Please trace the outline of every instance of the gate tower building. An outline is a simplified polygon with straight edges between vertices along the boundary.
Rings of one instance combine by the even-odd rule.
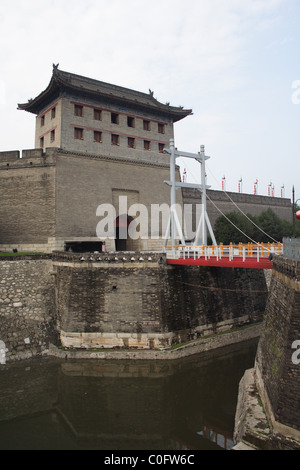
[[[150,237],[151,226],[140,239],[120,239],[118,235],[120,227],[127,226],[132,219],[124,207],[120,208],[120,196],[126,196],[127,208],[138,203],[143,204],[151,213],[150,204],[170,204],[169,189],[163,182],[169,178],[169,157],[164,153],[164,149],[174,137],[174,123],[192,114],[192,110],[161,103],[154,96],[153,92],[145,93],[118,86],[60,70],[57,65],[53,65],[53,71],[49,86],[35,98],[17,107],[36,116],[35,135],[35,149],[23,151],[20,159],[20,151],[0,152],[1,210],[0,248],[10,250],[11,248],[50,251],[57,249],[71,249],[75,251],[98,250],[104,242],[107,250],[153,250],[162,248],[164,234],[161,226],[155,239]],[[115,209],[115,238],[98,238],[96,231],[98,222],[97,207],[103,204],[111,204]]]

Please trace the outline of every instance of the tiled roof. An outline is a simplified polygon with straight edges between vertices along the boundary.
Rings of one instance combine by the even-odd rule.
[[[132,108],[141,108],[158,113],[169,116],[175,121],[177,121],[191,114],[193,110],[180,107],[176,107],[161,103],[155,99],[150,89],[148,94],[130,89],[107,83],[75,74],[59,70],[57,66],[53,66],[53,72],[51,80],[47,88],[35,98],[30,100],[24,104],[18,104],[18,109],[25,110],[32,113],[37,114],[51,101],[63,91],[70,91],[75,94],[83,96],[88,96],[107,102],[121,103]]]

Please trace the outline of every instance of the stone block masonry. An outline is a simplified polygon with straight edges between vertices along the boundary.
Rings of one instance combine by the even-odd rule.
[[[295,360],[293,344],[300,340],[300,262],[280,256],[273,260],[273,268],[269,294],[256,356],[255,367],[246,372],[240,384],[239,397],[236,415],[235,436],[235,442],[247,442],[259,449],[300,449],[300,366],[299,361]]]
[[[265,306],[267,291],[263,272],[250,270],[185,267],[171,267],[166,265],[163,258],[159,261],[160,255],[152,255],[150,263],[139,255],[129,256],[125,254],[109,256],[105,255],[79,261],[74,258],[55,260],[57,295],[58,321],[62,344],[70,348],[99,348],[128,347],[149,349],[167,347],[173,344],[196,339],[209,334],[219,333],[236,327],[261,321]]]
[[[40,149],[23,151],[22,158],[12,158],[18,156],[17,152],[0,152],[0,178],[1,182],[0,191],[1,199],[0,216],[1,220],[0,233],[0,241],[1,249],[6,251],[12,248],[30,249],[33,251],[44,250],[48,243],[50,238],[55,236],[55,166],[53,154],[49,151],[47,156],[42,156]]]
[[[49,341],[56,343],[55,338],[55,320],[54,281],[52,274],[52,263],[51,259],[30,259],[30,257],[22,257],[25,259],[6,259],[0,261],[0,340],[4,341],[7,351],[6,357],[12,359],[20,354],[24,357],[31,357],[40,353],[49,346]]]
[[[7,358],[34,356],[46,352],[51,344],[74,349],[107,349],[120,348],[124,350],[166,348],[175,343],[196,340],[206,335],[224,332],[261,321],[265,307],[267,290],[263,271],[190,267],[186,268],[167,266],[163,255],[156,253],[109,253],[80,255],[56,252],[48,255],[32,255],[0,258],[0,338],[8,348]]]
[[[300,364],[295,364],[292,358],[293,352],[292,345],[295,341],[300,340],[300,262],[282,257],[275,258],[272,278],[261,339],[259,345],[256,362],[256,371],[260,389],[265,401],[266,408],[275,427],[277,422],[298,430],[298,437],[300,441]]]

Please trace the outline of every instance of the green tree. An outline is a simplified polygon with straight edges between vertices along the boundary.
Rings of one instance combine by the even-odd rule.
[[[230,223],[224,216],[220,216],[215,223],[214,232],[218,243],[228,244],[231,242],[235,244],[240,242],[247,243],[251,240],[264,243],[277,241],[282,242],[283,237],[293,237],[293,225],[292,223],[282,219],[275,214],[273,210],[269,208],[258,216],[255,217],[248,214],[246,218],[243,213],[233,212],[226,214],[226,217],[232,222]],[[295,236],[300,238],[300,220],[295,220]],[[241,232],[245,233],[248,237],[244,236]],[[239,228],[234,228],[234,225]]]
[[[226,214],[227,220],[225,217],[221,216],[216,220],[214,230],[215,235],[218,243],[228,244],[231,242],[235,244],[240,242],[245,243],[249,242],[249,236],[252,240],[253,232],[253,226],[251,223],[243,214],[235,212],[230,213]]]

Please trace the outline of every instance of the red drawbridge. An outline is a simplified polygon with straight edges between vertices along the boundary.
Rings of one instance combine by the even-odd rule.
[[[282,255],[283,247],[282,243],[265,244],[252,242],[247,244],[227,245],[219,244],[218,246],[206,209],[207,197],[206,190],[210,188],[206,183],[205,161],[211,157],[205,156],[205,148],[202,144],[201,151],[197,154],[193,154],[179,151],[175,146],[173,139],[170,139],[170,149],[164,149],[164,152],[170,155],[170,181],[165,181],[171,188],[170,199],[171,203],[170,216],[164,242],[163,250],[166,254],[167,260],[167,264],[172,265],[226,267],[256,269],[272,269],[273,265],[272,260],[273,255]],[[176,189],[183,187],[200,190],[201,194],[201,214],[195,234],[193,245],[186,245],[181,225],[178,217],[176,205]],[[175,163],[177,157],[191,158],[197,161],[201,164],[201,184],[189,184],[185,182],[177,182],[175,175]],[[212,245],[207,245],[208,231],[211,237]],[[227,217],[215,206],[226,219]],[[178,239],[182,242],[179,246],[177,242]],[[169,240],[171,246],[167,245]],[[242,231],[235,226],[240,232]]]
[[[241,243],[237,245],[204,245],[200,246],[186,245],[187,246],[179,245],[174,249],[171,247],[166,247],[167,265],[202,266],[227,267],[236,268],[261,269],[272,269],[273,265],[272,260],[273,255],[282,255],[283,247],[282,243],[274,244],[255,244],[251,243],[245,244]]]

